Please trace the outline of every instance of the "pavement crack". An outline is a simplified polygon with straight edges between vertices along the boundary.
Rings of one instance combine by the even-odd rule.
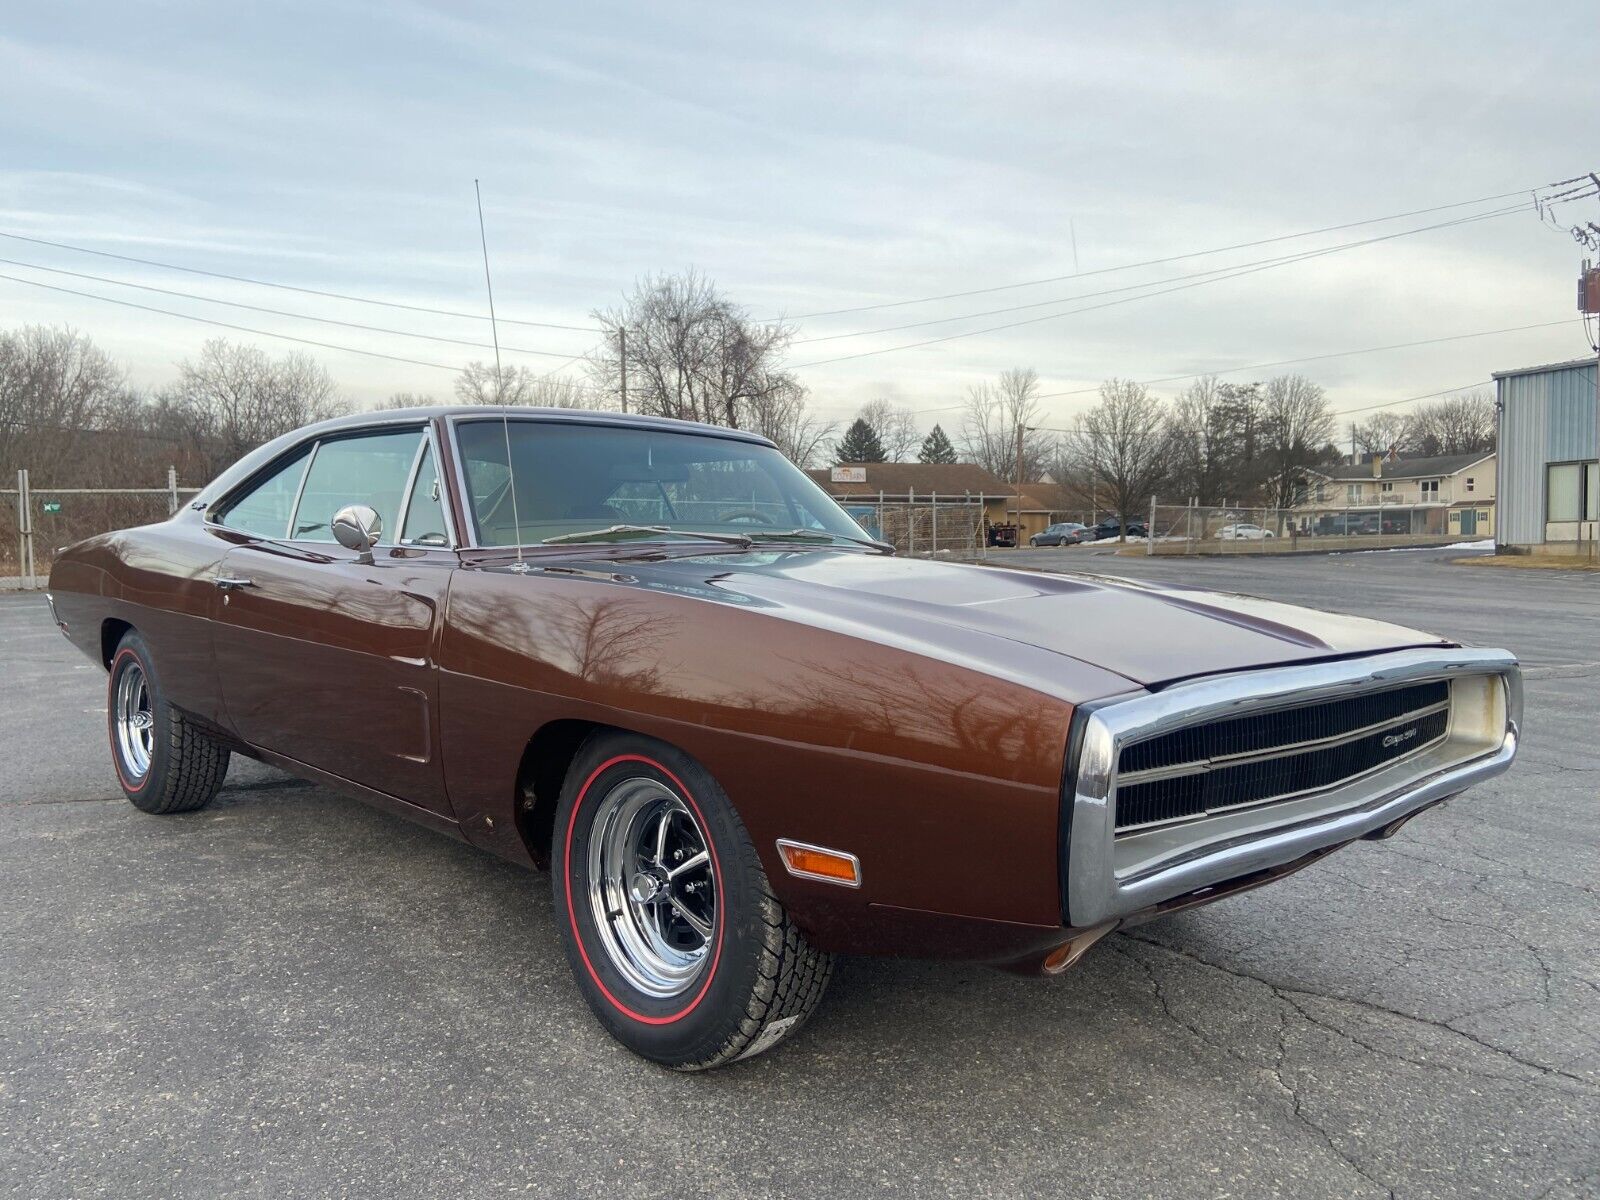
[[[1495,1055],[1516,1063],[1547,1078],[1564,1080],[1591,1092],[1600,1093],[1600,1085],[1580,1074],[1534,1061],[1488,1041],[1445,1020],[1409,1013],[1360,997],[1325,993],[1302,987],[1286,987],[1203,957],[1188,950],[1134,934],[1127,934],[1129,938],[1164,950],[1201,965],[1233,977],[1258,983],[1270,990],[1275,996],[1299,1010],[1292,997],[1302,996],[1354,1006],[1449,1033]],[[1451,1069],[1438,1064],[1419,1062],[1413,1065]],[[1369,1047],[1365,1047],[1389,1057],[1404,1057]],[[1358,1040],[1340,1030],[1332,1030],[1354,1041]]]
[[[1266,987],[1283,1003],[1279,1007],[1275,1055],[1265,1069],[1287,1100],[1289,1111],[1296,1123],[1309,1132],[1335,1158],[1357,1175],[1392,1200],[1396,1197],[1394,1189],[1385,1184],[1335,1142],[1330,1133],[1307,1113],[1300,1087],[1289,1082],[1285,1075],[1288,1056],[1289,1008],[1299,1009],[1279,994],[1271,985],[1248,976],[1238,976]],[[1154,965],[1131,953],[1124,945],[1112,942],[1116,952],[1139,968],[1151,984],[1155,1001],[1163,1016],[1202,1043],[1255,1070],[1261,1070],[1261,1064],[1218,1040],[1214,1031],[1207,1031],[1180,1016],[1174,1009]],[[1141,938],[1128,938],[1161,949],[1171,949]]]

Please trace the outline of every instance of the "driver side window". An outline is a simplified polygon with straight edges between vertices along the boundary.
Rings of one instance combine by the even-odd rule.
[[[382,527],[380,544],[394,545],[402,499],[423,431],[415,428],[402,431],[360,435],[319,442],[312,459],[290,531],[291,540],[333,543],[332,518],[344,506],[364,503],[377,511]]]

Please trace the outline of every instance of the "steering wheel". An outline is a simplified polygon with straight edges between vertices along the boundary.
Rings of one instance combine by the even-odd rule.
[[[719,515],[719,522],[726,524],[757,524],[770,527],[777,523],[769,516],[755,509],[733,511]]]

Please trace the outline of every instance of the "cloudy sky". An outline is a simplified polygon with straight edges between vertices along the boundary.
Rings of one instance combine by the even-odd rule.
[[[798,327],[790,358],[829,419],[883,395],[936,417],[972,384],[1012,365],[1038,369],[1053,417],[1068,421],[1105,376],[1152,379],[1519,326],[1560,325],[1300,365],[1343,411],[1486,380],[1491,370],[1584,354],[1573,294],[1581,250],[1529,209],[1229,277],[1200,275],[1495,211],[1547,183],[1600,168],[1599,20],[1591,2],[1447,3],[785,5],[136,3],[9,5],[0,30],[0,232],[306,288],[472,313],[484,305],[471,181],[483,180],[501,316],[580,327],[643,274],[699,268],[756,317],[790,316]],[[313,350],[351,398],[366,404],[399,390],[449,396],[452,368],[486,353],[451,343],[308,322],[307,315],[471,342],[487,340],[487,324],[216,280],[0,237],[0,275],[437,365],[408,365],[331,349]],[[286,350],[289,343],[0,279],[0,326],[68,322],[91,335],[151,386],[218,333]],[[511,360],[553,370],[594,340],[581,330],[504,326]],[[1465,201],[1461,207],[1128,271],[1128,265]],[[207,303],[194,295],[283,310],[285,317]],[[1565,207],[1568,220],[1600,220],[1600,203]],[[190,294],[139,292],[107,279]]]

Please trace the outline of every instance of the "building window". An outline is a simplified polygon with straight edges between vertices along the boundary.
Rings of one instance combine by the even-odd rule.
[[[1475,477],[1466,477],[1464,481],[1464,491],[1467,493],[1472,493],[1475,489]]]
[[[1574,522],[1584,519],[1595,519],[1596,510],[1600,503],[1600,481],[1596,481],[1596,464],[1563,463],[1547,465],[1546,518],[1548,522]]]
[[[1327,498],[1326,484],[1318,483],[1315,489],[1315,500],[1318,502],[1324,502]]]
[[[1435,479],[1431,480],[1424,480],[1421,484],[1421,494],[1423,501],[1437,501],[1439,497],[1439,480]]]
[[[1361,498],[1361,484],[1347,484],[1346,495],[1347,502],[1359,502]]]
[[[1393,484],[1389,482],[1385,482],[1380,485],[1382,493],[1390,493],[1393,489]]]

